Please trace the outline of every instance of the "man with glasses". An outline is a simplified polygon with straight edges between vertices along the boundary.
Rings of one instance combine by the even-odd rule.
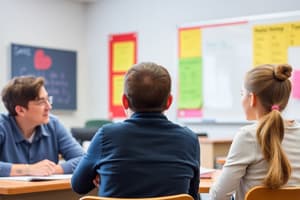
[[[55,174],[67,174],[72,173],[84,152],[81,147],[59,121],[58,119],[50,114],[52,99],[48,94],[44,86],[45,82],[42,77],[24,76],[12,78],[3,89],[1,94],[3,102],[9,114],[0,114],[0,176],[21,176],[25,175],[40,176],[45,176]],[[65,162],[58,163],[60,153],[65,160]]]

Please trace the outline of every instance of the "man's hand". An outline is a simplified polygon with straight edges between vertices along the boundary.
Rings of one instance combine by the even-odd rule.
[[[27,175],[38,176],[48,176],[54,174],[56,171],[56,164],[53,162],[49,160],[45,159],[46,160],[43,160],[34,164],[31,164],[27,166]]]
[[[63,170],[60,165],[57,165],[53,162],[49,160],[46,159],[39,162],[32,164],[12,164],[10,175],[11,176],[48,176],[56,173],[58,174],[62,172],[63,174]]]

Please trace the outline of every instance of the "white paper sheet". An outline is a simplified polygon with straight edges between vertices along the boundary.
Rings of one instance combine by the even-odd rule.
[[[200,168],[200,175],[211,173],[215,171],[217,170],[215,169],[201,167]]]
[[[72,174],[61,174],[59,175],[43,176],[20,176],[4,177],[0,177],[0,180],[8,180],[25,181],[46,181],[53,180],[70,179],[72,176]]]

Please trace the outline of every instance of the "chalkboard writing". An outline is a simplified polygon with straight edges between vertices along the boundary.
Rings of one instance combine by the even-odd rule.
[[[15,44],[11,44],[11,77],[19,76],[24,75],[28,75],[41,76],[45,78],[46,82],[46,88],[49,94],[49,96],[53,96],[53,109],[64,110],[74,110],[77,108],[76,95],[76,51],[71,51],[61,50],[46,48]]]

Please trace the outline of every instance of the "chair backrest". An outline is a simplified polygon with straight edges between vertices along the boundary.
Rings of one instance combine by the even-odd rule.
[[[200,138],[207,138],[208,136],[209,135],[205,132],[197,132],[196,135]]]
[[[124,198],[108,197],[90,196],[84,196],[79,199],[82,200],[193,200],[192,196],[191,196],[187,194],[179,194],[177,195],[163,196],[159,197],[155,197],[139,198]]]
[[[99,129],[96,127],[83,128],[75,127],[71,127],[70,131],[71,131],[73,137],[82,145],[82,142],[85,141],[90,141],[93,137],[97,131]]]
[[[300,198],[300,187],[285,187],[277,189],[270,189],[266,187],[262,186],[255,186],[248,191],[245,196],[245,200],[299,200]]]
[[[85,123],[85,127],[95,127],[99,128],[105,124],[112,123],[112,121],[107,119],[90,119],[92,120],[87,120]]]

